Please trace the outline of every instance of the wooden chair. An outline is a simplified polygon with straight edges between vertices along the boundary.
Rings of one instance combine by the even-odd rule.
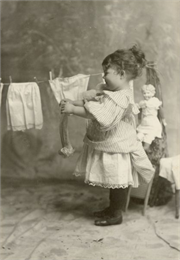
[[[131,186],[129,186],[128,192],[126,205],[125,209],[125,213],[127,211],[129,204],[131,196],[132,197],[137,198],[144,199],[144,203],[143,208],[142,215],[145,216],[146,211],[148,203],[149,197],[150,194],[153,181],[153,177],[152,180],[147,184],[141,184],[138,186],[140,187],[134,188]]]
[[[175,192],[175,218],[177,218],[178,220],[179,216],[179,212],[180,198],[179,199],[180,195],[180,190],[176,189]]]
[[[172,183],[173,184],[175,184],[175,218],[179,219],[179,214],[180,198],[180,155],[175,156],[166,158],[162,158],[160,161],[160,171],[159,176],[166,179]]]

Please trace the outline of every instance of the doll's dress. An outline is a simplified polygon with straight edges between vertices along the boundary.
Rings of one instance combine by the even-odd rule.
[[[161,138],[162,134],[162,127],[160,122],[157,116],[158,112],[159,109],[162,104],[162,103],[158,98],[154,97],[152,99],[140,101],[140,104],[139,102],[138,107],[142,109],[142,117],[140,125],[137,128],[137,132],[146,135],[148,135],[156,137]]]

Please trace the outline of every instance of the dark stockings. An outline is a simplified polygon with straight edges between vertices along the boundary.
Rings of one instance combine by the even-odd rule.
[[[128,188],[121,188],[117,189],[110,189],[109,197],[110,201],[110,209],[112,213],[120,211],[124,211],[125,209],[125,208],[127,197]]]

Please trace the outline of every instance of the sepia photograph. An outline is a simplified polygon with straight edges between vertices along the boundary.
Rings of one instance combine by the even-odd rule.
[[[180,0],[34,0],[0,0],[1,49],[0,80],[1,125],[0,172],[1,178],[0,233],[0,260],[6,260],[171,260],[180,260],[180,116]]]

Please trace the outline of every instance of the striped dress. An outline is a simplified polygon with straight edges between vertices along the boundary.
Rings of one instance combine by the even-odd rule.
[[[134,113],[138,113],[138,110],[133,101],[133,94],[131,89],[126,89],[115,92],[107,91],[103,91],[103,98],[99,101],[93,101],[85,102],[84,106],[88,113],[90,113],[92,118],[88,123],[87,132],[84,141],[84,145],[77,164],[74,174],[77,176],[85,173],[85,183],[95,186],[99,186],[107,188],[125,188],[130,185],[137,187],[141,181],[148,183],[151,180],[154,173],[154,169],[151,164],[142,146],[141,142],[137,141],[137,137],[136,135]]]

